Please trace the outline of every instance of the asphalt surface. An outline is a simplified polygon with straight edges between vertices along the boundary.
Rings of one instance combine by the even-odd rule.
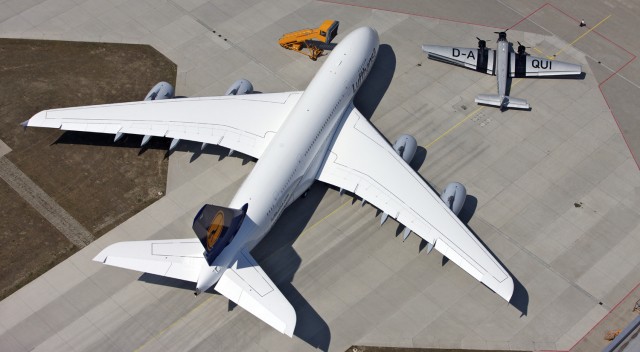
[[[345,350],[352,345],[523,350],[570,350],[640,282],[639,258],[640,220],[640,183],[633,142],[638,134],[635,99],[640,75],[635,53],[640,52],[638,11],[633,2],[492,2],[481,8],[476,2],[459,0],[445,2],[404,2],[394,9],[394,3],[260,2],[190,2],[99,4],[89,1],[69,6],[9,4],[0,32],[4,36],[149,43],[178,65],[177,93],[187,96],[221,95],[236,78],[249,78],[258,91],[273,92],[304,89],[320,64],[276,45],[280,34],[318,25],[324,18],[341,20],[340,35],[365,24],[377,28],[382,42],[375,68],[356,99],[356,105],[390,141],[407,132],[416,136],[422,148],[416,167],[438,190],[454,179],[467,185],[469,196],[463,215],[471,228],[517,279],[516,291],[510,305],[437,253],[425,256],[415,235],[403,242],[393,220],[380,227],[375,209],[323,185],[315,184],[308,197],[295,202],[252,254],[295,307],[298,318],[294,339],[288,339],[213,292],[192,299],[192,285],[94,264],[90,259],[107,245],[123,240],[190,237],[189,221],[203,202],[227,204],[252,167],[252,160],[225,156],[228,151],[212,146],[200,154],[196,146],[185,142],[170,158],[165,196],[0,303],[1,346],[6,350],[55,349],[98,350],[234,350]],[[512,95],[529,100],[532,111],[505,111],[475,106],[474,95],[495,92],[495,78],[428,60],[419,49],[422,43],[476,47],[476,36],[491,39],[495,30],[508,28],[509,40],[525,42],[537,56],[557,55],[560,60],[581,63],[586,74],[583,80],[525,80],[512,82]],[[583,17],[588,27],[577,26]]]

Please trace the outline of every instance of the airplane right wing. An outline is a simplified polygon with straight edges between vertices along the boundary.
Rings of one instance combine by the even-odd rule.
[[[34,126],[86,132],[134,134],[173,138],[223,146],[259,159],[269,143],[301,96],[302,92],[286,92],[194,98],[184,98],[64,108],[41,111],[22,124],[26,127]]]
[[[510,77],[529,77],[552,76],[565,76],[578,75],[582,74],[581,65],[560,61],[543,58],[511,52],[510,55]]]
[[[487,249],[444,203],[440,198],[426,183],[394,150],[386,140],[352,105],[344,124],[337,134],[329,154],[317,179],[327,183],[354,193],[384,212],[430,243],[441,253],[471,275],[509,302],[514,289],[513,280],[507,271]]]
[[[467,68],[473,70],[491,75],[494,75],[495,65],[495,51],[487,48],[483,49],[475,48],[462,48],[434,45],[423,45],[422,50],[428,54],[428,58],[434,60],[443,62]]]

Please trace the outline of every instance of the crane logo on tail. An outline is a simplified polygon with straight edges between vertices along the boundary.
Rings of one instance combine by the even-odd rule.
[[[206,239],[207,246],[207,250],[211,250],[218,239],[222,233],[224,226],[224,214],[220,209],[214,217],[211,222],[207,230],[207,241]]]

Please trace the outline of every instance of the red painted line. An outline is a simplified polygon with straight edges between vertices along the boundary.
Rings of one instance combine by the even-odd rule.
[[[630,55],[635,58],[635,55],[633,54],[623,47],[605,36],[599,32],[595,30],[590,31],[596,34],[607,41],[614,45],[620,49],[626,52]],[[561,13],[575,21],[577,24],[581,21],[576,18],[568,14],[567,13],[556,6],[552,4],[546,3],[551,7],[552,7]],[[590,27],[589,26],[585,27],[590,29]]]
[[[620,71],[629,64],[636,59],[636,58],[635,54],[631,59],[619,68],[604,80],[601,82],[600,82],[598,86],[600,87],[601,86]]]
[[[640,171],[640,165],[628,143],[618,121],[604,93],[601,86],[638,57],[627,50],[598,32],[594,30],[590,31],[598,35],[629,54],[633,57],[599,84],[598,87],[611,115],[616,123],[628,149],[636,163]],[[404,14],[420,17],[429,18],[484,27],[493,28],[500,28],[485,25],[436,17],[418,14],[390,10],[386,9],[363,6],[343,3],[329,0],[317,0],[323,2],[355,7],[365,8]],[[634,288],[625,295],[625,297],[621,300],[584,335],[568,350],[542,350],[542,352],[569,352],[585,339],[587,335],[593,331],[605,319],[624,301],[640,286],[639,282]],[[537,9],[520,20],[508,29],[513,28],[546,6],[550,6],[561,13],[579,23],[577,19],[555,6],[549,3],[545,3]]]
[[[548,3],[544,4],[554,8],[556,10],[560,12],[566,16],[572,19],[577,23],[581,22],[576,18],[570,15],[566,12],[562,10],[556,6],[552,4]]]
[[[640,171],[640,165],[638,161],[623,132],[619,122],[612,109],[607,99],[605,94],[602,89],[602,84],[604,83],[615,74],[616,73],[614,73],[601,84],[597,85],[606,103],[610,113],[614,120],[627,147],[631,155],[634,160],[639,171]],[[631,62],[630,60],[627,64]],[[623,67],[627,65],[625,63],[625,65]]]
[[[392,10],[381,8],[353,4],[330,0],[316,0],[319,2],[329,3],[334,4],[355,7],[388,12],[409,15],[419,17],[428,18],[447,21],[450,22],[466,24],[470,25],[490,28],[495,29],[503,29],[502,27],[498,27],[487,25],[475,23],[449,19],[426,15],[422,14],[414,13]]]
[[[610,315],[612,311],[616,309],[620,304],[630,296],[630,294],[634,292],[640,285],[640,283],[634,287],[626,296],[621,300],[603,317],[599,320],[597,324],[596,324],[579,340],[567,351],[571,351],[579,343],[601,323],[606,317]]]
[[[537,9],[532,12],[526,16],[521,19],[513,25],[506,30],[511,29],[515,27],[521,23],[540,10],[544,7],[548,5],[548,3],[545,3]]]

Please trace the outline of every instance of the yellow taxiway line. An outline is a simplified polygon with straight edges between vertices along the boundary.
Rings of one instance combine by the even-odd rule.
[[[173,327],[179,322],[183,320],[201,307],[215,297],[215,295],[211,295],[211,296],[193,308],[188,312],[176,320],[168,326],[157,333],[151,337],[144,343],[134,350],[134,352],[137,352],[141,350],[150,342],[156,339],[167,331]]]
[[[475,115],[484,108],[485,108],[485,106],[481,106],[476,109],[467,115],[460,121],[446,131],[431,142],[423,147],[426,149],[430,147],[438,141],[447,135]],[[514,82],[510,87],[514,87],[518,84],[524,79],[520,78]]]
[[[552,56],[548,56],[547,58],[552,59],[562,52],[567,48],[574,45],[577,42],[585,36],[596,28],[607,20],[612,16],[610,13],[609,15],[592,27],[587,31],[578,37],[573,41],[569,44],[557,52]]]
[[[476,109],[470,113],[463,119],[443,133],[430,143],[424,146],[425,150],[426,149],[430,147],[442,138],[449,134],[449,133],[457,128],[465,122],[484,108],[486,107],[482,106],[481,106]]]
[[[468,120],[474,116],[486,106],[481,106],[476,109],[467,115],[460,121],[446,131],[424,147],[426,149],[432,146],[441,139],[450,133],[461,125]],[[568,47],[573,45],[585,36],[607,20],[612,16],[608,14],[608,16],[599,22],[594,26],[559,51],[552,57],[547,57],[551,59],[554,58]],[[305,233],[309,231],[330,217],[345,206],[349,202],[345,200],[340,206],[330,213],[306,229],[301,233],[300,237]],[[522,81],[522,77],[513,83],[512,88]],[[534,47],[533,49],[540,53],[540,54],[544,54],[540,50]]]
[[[215,297],[213,295],[195,307],[186,314],[179,318],[171,324],[150,338],[144,343],[134,350],[137,352],[144,348],[147,344],[160,336],[191,314]],[[332,216],[351,202],[350,196],[347,200],[343,201],[341,205],[325,216],[304,230],[298,237],[299,238]],[[433,141],[425,146],[425,148],[429,147],[458,127],[485,107],[486,106],[480,106],[469,114],[462,120],[452,127],[450,128]],[[514,86],[519,83],[522,79],[518,79],[512,86]]]
[[[325,216],[304,230],[303,231],[298,237],[299,238],[309,231],[314,228],[325,220],[330,217],[334,214],[339,210],[341,209],[351,201],[350,196],[347,200],[343,201],[341,205]]]
[[[189,315],[197,310],[214,297],[213,295],[206,300],[202,302],[187,313],[159,332],[134,350],[138,351],[142,349],[150,342],[163,334]],[[428,148],[453,131],[480,111],[485,108],[485,106],[481,106],[476,109],[467,115],[464,118],[428,144],[423,147]],[[300,237],[320,224],[332,216],[338,211],[344,207],[349,203],[349,200],[345,200],[341,205],[306,229],[298,236]],[[609,15],[565,47],[553,55],[554,58],[568,47],[574,44],[597,27],[608,19],[612,15]],[[518,79],[512,86],[512,87],[518,84],[523,79]],[[534,47],[533,49],[542,54],[541,51]]]

